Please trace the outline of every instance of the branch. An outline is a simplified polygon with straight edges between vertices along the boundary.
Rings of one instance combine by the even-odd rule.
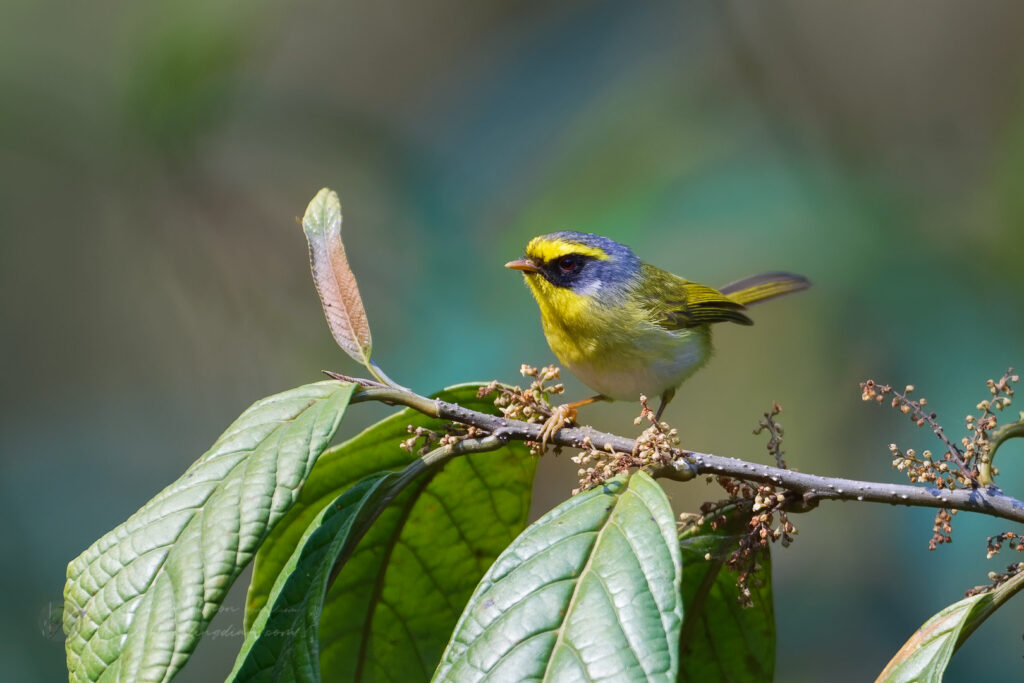
[[[1024,417],[1022,420],[1017,422],[1003,425],[992,432],[991,437],[991,447],[989,453],[990,457],[994,456],[997,449],[1006,441],[1013,438],[1024,438]]]
[[[844,500],[970,511],[1024,523],[1024,502],[1006,495],[995,486],[953,490],[864,481],[807,474],[732,458],[681,449],[671,449],[675,458],[672,464],[653,471],[652,476],[686,481],[701,475],[727,476],[742,480],[774,485],[802,495],[802,499],[790,508],[796,511],[813,508],[822,500]],[[520,421],[470,410],[456,404],[429,398],[407,391],[328,372],[337,380],[357,382],[362,388],[353,395],[351,402],[379,401],[388,404],[406,406],[432,417],[474,426],[506,439],[537,442],[541,437],[542,425]],[[589,444],[598,449],[632,453],[636,446],[635,440],[585,427],[565,427],[547,439],[551,445],[583,449]]]

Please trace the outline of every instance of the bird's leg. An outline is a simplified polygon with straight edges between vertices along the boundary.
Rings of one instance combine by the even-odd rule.
[[[565,425],[575,421],[578,408],[602,400],[608,400],[604,395],[597,395],[575,402],[552,407],[552,414],[544,424],[540,433],[541,453],[545,452],[548,440]]]
[[[673,398],[676,390],[674,388],[664,391],[660,399],[660,404],[655,416],[655,422],[660,424],[663,412],[667,405]]]

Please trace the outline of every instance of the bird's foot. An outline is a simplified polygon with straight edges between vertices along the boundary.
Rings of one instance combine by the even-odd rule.
[[[574,422],[577,416],[577,404],[570,403],[553,407],[551,415],[543,425],[540,434],[540,453],[546,452],[548,440],[552,437],[563,427]]]

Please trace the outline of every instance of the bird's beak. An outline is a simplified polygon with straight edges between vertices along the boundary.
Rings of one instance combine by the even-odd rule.
[[[538,264],[534,261],[530,259],[517,259],[509,262],[505,264],[505,267],[510,269],[517,270],[527,273],[536,273],[540,271]]]

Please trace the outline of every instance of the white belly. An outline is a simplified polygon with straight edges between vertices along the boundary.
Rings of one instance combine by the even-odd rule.
[[[677,387],[708,360],[711,354],[710,335],[706,328],[702,330],[682,330],[675,332],[665,331],[665,337],[655,340],[648,339],[644,347],[634,347],[601,359],[600,363],[586,362],[563,362],[567,369],[593,390],[611,399],[637,401],[642,394],[651,399],[659,397],[666,391]]]

